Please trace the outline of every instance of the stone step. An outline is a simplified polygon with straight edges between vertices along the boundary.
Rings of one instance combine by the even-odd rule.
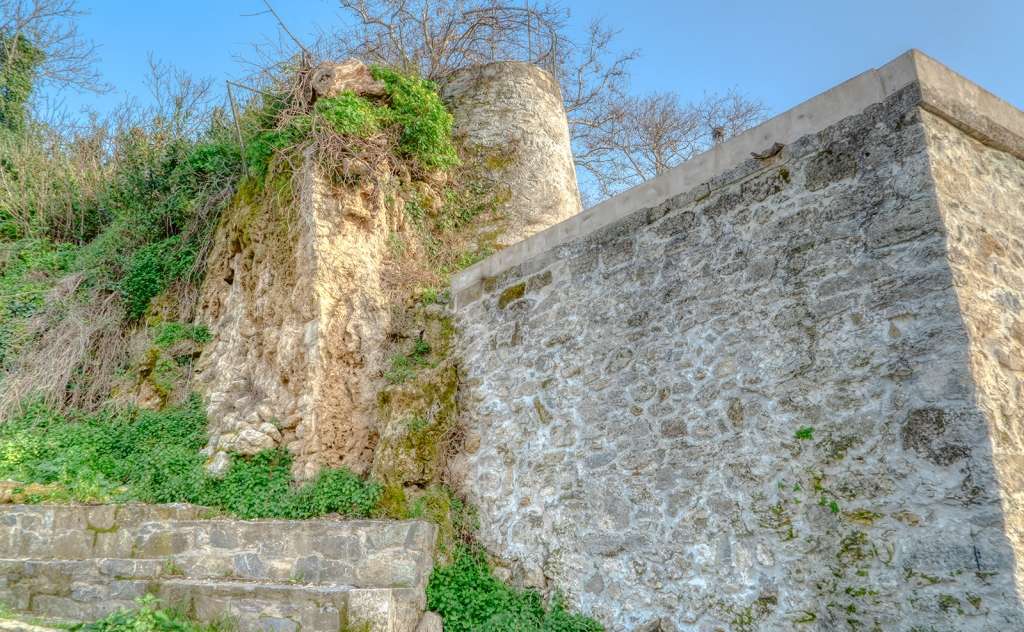
[[[55,627],[38,622],[34,622],[15,619],[6,619],[0,618],[0,632],[59,632],[67,628]]]
[[[161,560],[1,560],[0,567],[0,600],[17,611],[29,616],[70,618],[85,621],[96,620],[122,609],[136,608],[136,598],[153,593],[165,604],[179,607],[202,622],[229,621],[241,632],[253,630],[300,630],[310,632],[364,629],[375,632],[410,632],[415,629],[424,605],[423,591],[411,588],[359,588],[342,585],[319,585],[231,579],[198,579],[167,576]]]
[[[107,512],[83,518],[92,508],[74,512],[65,507],[20,507],[0,513],[0,559],[161,559],[192,578],[230,577],[247,579],[341,584],[362,587],[396,587],[425,588],[431,569],[436,528],[423,521],[337,521],[333,520],[277,521],[203,520],[171,518],[156,520],[155,512],[128,511],[126,520]]]
[[[208,509],[184,504],[154,505],[132,504],[112,505],[5,505],[0,510],[0,557],[30,556],[34,557],[75,558],[90,557],[92,549],[97,540],[106,540],[113,534],[132,531],[143,524],[153,522],[197,519],[210,513]]]
[[[32,616],[63,617],[86,621],[98,619],[120,609],[134,609],[136,598],[152,593],[169,604],[180,605],[204,622],[229,617],[241,632],[252,630],[320,630],[365,629],[377,632],[413,632],[425,605],[425,587],[432,569],[436,527],[423,521],[348,521],[324,519],[301,521],[247,521],[208,517],[205,509],[183,505],[27,506],[0,507],[0,603]]]

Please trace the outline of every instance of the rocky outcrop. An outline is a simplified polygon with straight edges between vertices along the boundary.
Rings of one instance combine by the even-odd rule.
[[[339,63],[327,62],[321,64],[312,72],[311,83],[314,94],[318,97],[335,97],[347,91],[359,95],[379,97],[385,95],[385,87],[383,83],[374,79],[368,67],[357,59],[352,58]]]
[[[232,452],[247,455],[283,445],[295,456],[294,475],[307,480],[322,467],[344,466],[360,474],[369,471],[379,435],[387,435],[387,454],[377,459],[376,471],[395,470],[392,466],[409,458],[392,440],[405,442],[406,414],[432,418],[436,395],[397,395],[389,401],[410,404],[389,406],[380,422],[377,392],[388,383],[383,377],[391,354],[392,316],[403,309],[388,296],[388,239],[404,229],[403,205],[385,173],[363,173],[357,186],[332,184],[309,154],[289,187],[273,177],[262,190],[241,191],[218,227],[199,301],[199,319],[214,335],[197,363],[196,379],[209,404],[210,440],[205,450],[213,473],[224,472]],[[486,179],[509,191],[500,212],[510,229],[496,239],[501,244],[518,240],[580,210],[565,118],[556,82],[546,73],[526,64],[501,63],[459,73],[446,89],[468,159],[482,162]],[[310,79],[315,96],[327,97],[349,92],[371,96],[382,94],[383,87],[360,61],[318,66]],[[430,392],[453,391],[454,370],[432,372]],[[419,201],[438,196],[431,184],[418,183]],[[443,174],[432,174],[432,181],[444,182]]]
[[[324,179],[311,159],[304,162],[295,200],[239,199],[218,229],[200,302],[200,318],[215,335],[198,363],[197,380],[207,397],[211,436],[207,450],[213,471],[221,471],[228,463],[227,452],[249,454],[283,445],[294,455],[295,476],[307,480],[322,466],[345,466],[358,473],[366,472],[373,456],[376,380],[381,371],[384,342],[389,328],[389,304],[380,277],[389,233],[401,228],[401,215],[388,206],[372,185],[339,187]]]

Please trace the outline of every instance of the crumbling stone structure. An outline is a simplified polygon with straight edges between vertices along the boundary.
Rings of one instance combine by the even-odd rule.
[[[461,274],[454,280],[467,452],[454,467],[463,489],[480,510],[482,542],[524,583],[563,592],[571,604],[616,630],[1024,630],[1024,246],[1024,114],[916,51],[869,71],[629,192],[540,233]]]
[[[371,469],[377,439],[381,434],[378,405],[393,307],[384,279],[389,237],[405,228],[400,199],[390,201],[378,192],[388,184],[372,173],[355,185],[343,188],[330,183],[312,159],[303,162],[296,200],[283,200],[271,214],[261,200],[238,199],[218,227],[200,300],[200,321],[208,325],[214,337],[198,363],[198,381],[209,405],[210,439],[206,451],[211,472],[224,472],[232,452],[246,455],[281,446],[293,453],[296,479],[309,479],[322,467],[346,467],[361,474]],[[503,210],[509,232],[496,240],[511,243],[551,225],[580,210],[565,115],[556,82],[545,72],[529,65],[502,62],[462,72],[448,87],[460,140],[489,165],[487,175],[500,182],[507,195]],[[357,59],[318,67],[310,77],[314,96],[335,96],[345,91],[380,97],[384,88]],[[508,113],[499,120],[489,118],[496,113]]]
[[[458,71],[443,87],[442,94],[455,119],[455,133],[461,143],[480,160],[490,178],[509,188],[509,197],[501,211],[505,221],[497,241],[502,246],[512,245],[580,212],[580,199],[573,161],[567,120],[558,83],[548,72],[530,64],[519,62],[494,62]]]

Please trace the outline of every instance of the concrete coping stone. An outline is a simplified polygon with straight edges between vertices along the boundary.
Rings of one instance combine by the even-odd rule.
[[[503,250],[454,276],[450,285],[457,309],[474,301],[479,293],[466,291],[514,267],[637,212],[645,210],[706,183],[749,160],[753,154],[769,151],[776,143],[787,145],[862,112],[915,82],[920,85],[922,108],[947,120],[975,139],[1024,160],[1024,113],[1008,103],[919,51],[912,49],[882,66],[862,73],[732,138],[652,179],[604,201]]]

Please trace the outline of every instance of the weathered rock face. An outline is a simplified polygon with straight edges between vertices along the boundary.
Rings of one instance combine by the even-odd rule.
[[[311,84],[315,95],[319,97],[334,97],[346,92],[367,96],[383,96],[385,92],[384,84],[374,79],[368,67],[359,60],[352,58],[339,63],[329,62],[323,63],[312,72]]]
[[[790,143],[774,158],[747,161],[685,193],[557,246],[460,292],[456,311],[467,453],[459,462],[462,487],[479,507],[483,541],[525,583],[563,590],[572,604],[615,629],[710,630],[999,630],[1024,628],[1022,609],[1024,421],[1024,364],[1024,160],[972,138],[922,106],[922,86],[915,82],[859,114]]]
[[[377,418],[380,438],[375,448],[371,476],[384,484],[423,487],[443,481],[447,458],[454,449],[453,444],[458,440],[458,416],[456,399],[458,380],[458,371],[452,349],[454,331],[447,305],[433,304],[419,309],[407,310],[403,317],[395,319],[394,329],[409,333],[394,344],[392,353],[405,353],[416,343],[425,344],[430,350],[425,356],[416,358],[416,367],[406,375],[390,370],[378,394]]]
[[[200,304],[200,318],[215,335],[198,363],[197,380],[207,397],[210,426],[209,456],[212,470],[219,471],[228,464],[227,452],[252,453],[283,445],[295,456],[295,475],[302,480],[310,477],[322,466],[345,466],[356,472],[365,472],[372,458],[376,379],[381,370],[384,342],[389,323],[389,303],[382,287],[381,272],[389,233],[400,228],[401,217],[369,188],[339,188],[327,183],[307,159],[296,203],[285,202],[276,217],[257,206],[259,202],[239,203],[218,229]]]
[[[580,202],[573,162],[567,121],[558,84],[550,74],[532,65],[519,62],[495,62],[460,71],[443,86],[442,95],[454,115],[456,136],[484,162],[491,179],[508,187],[510,196],[503,210],[508,227],[499,238],[499,245],[508,245],[524,239],[579,212]]]

